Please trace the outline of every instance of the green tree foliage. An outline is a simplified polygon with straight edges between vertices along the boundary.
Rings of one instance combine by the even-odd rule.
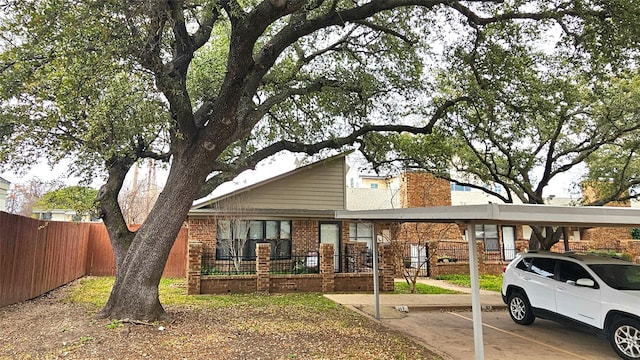
[[[524,29],[512,24],[498,24],[478,33],[472,47],[455,47],[450,61],[457,65],[437,77],[444,95],[466,96],[466,100],[449,111],[445,120],[440,122],[429,135],[399,134],[369,134],[366,148],[370,159],[379,166],[399,162],[405,167],[423,169],[449,181],[481,190],[505,203],[545,204],[543,192],[552,180],[572,170],[588,168],[589,172],[566,187],[588,185],[596,196],[582,198],[585,205],[602,205],[612,201],[624,201],[639,195],[631,190],[640,184],[640,169],[636,160],[640,133],[640,104],[637,69],[602,53],[588,60],[567,52],[548,48],[522,39]],[[563,230],[535,228],[531,248],[541,246],[547,250],[560,239]]]
[[[24,170],[34,163],[34,159],[44,158],[53,164],[64,158],[72,159],[73,173],[88,179],[105,171],[116,158],[136,159],[164,138],[169,117],[166,113],[166,107],[158,92],[154,91],[153,78],[133,61],[125,49],[126,33],[117,19],[99,15],[109,13],[108,4],[64,2],[38,2],[8,2],[3,5],[8,15],[0,28],[3,34],[0,49],[4,49],[0,57],[3,82],[0,86],[0,98],[4,100],[0,112],[0,135],[4,140],[0,149],[0,163],[17,170]],[[95,26],[99,16],[101,26]]]
[[[122,318],[153,320],[166,315],[158,299],[157,288],[167,255],[194,199],[209,193],[219,184],[272,155],[285,150],[313,155],[356,145],[371,151],[373,142],[362,137],[372,132],[430,134],[439,120],[449,121],[469,110],[471,99],[490,95],[473,93],[487,88],[470,84],[468,75],[477,72],[482,83],[485,76],[499,76],[497,59],[488,57],[493,47],[512,45],[526,54],[534,51],[521,44],[540,43],[550,33],[558,34],[549,45],[568,58],[595,72],[624,66],[638,40],[638,9],[630,2],[611,0],[598,2],[498,1],[457,2],[424,0],[416,1],[394,0],[343,1],[273,0],[243,2],[202,0],[157,2],[137,1],[111,1],[5,0],[0,3],[0,74],[0,164],[21,168],[44,156],[52,163],[69,156],[74,162],[74,172],[84,176],[100,175],[107,180],[98,195],[100,213],[108,229],[116,257],[117,276],[111,296],[101,315]],[[171,161],[166,186],[144,224],[134,234],[127,229],[117,199],[127,172],[141,157]],[[436,137],[450,137],[452,129],[436,128]],[[443,81],[448,75],[460,79],[460,86]],[[425,146],[439,144],[438,138],[421,140]],[[537,67],[537,63],[522,63],[522,69]],[[486,60],[487,69],[476,67]]]
[[[96,189],[80,186],[70,186],[45,193],[37,202],[37,207],[41,209],[51,210],[52,209],[69,209],[74,210],[77,216],[81,218],[86,216],[90,216],[94,214],[96,209],[94,201],[98,192]]]

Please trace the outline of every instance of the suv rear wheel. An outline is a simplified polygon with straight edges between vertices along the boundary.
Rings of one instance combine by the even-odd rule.
[[[640,322],[634,319],[628,318],[622,318],[613,322],[610,328],[609,338],[612,346],[619,356],[626,360],[635,359],[640,359]]]
[[[524,325],[528,325],[532,323],[536,319],[533,313],[530,305],[526,297],[519,292],[515,291],[510,294],[508,301],[509,313],[513,321],[519,324]]]

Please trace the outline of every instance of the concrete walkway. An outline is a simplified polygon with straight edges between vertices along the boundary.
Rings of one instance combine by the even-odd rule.
[[[387,294],[383,293],[379,294],[380,314],[380,319],[389,318],[398,318],[404,316],[404,312],[413,311],[436,311],[459,310],[471,310],[471,289],[454,285],[441,280],[429,279],[426,278],[417,280],[421,283],[443,288],[459,291],[461,294],[435,294],[431,295],[419,294]],[[375,311],[375,301],[374,294],[325,294],[324,296],[340,304],[351,307],[373,317]],[[483,310],[488,310],[505,309],[506,307],[499,292],[480,290],[480,300]]]

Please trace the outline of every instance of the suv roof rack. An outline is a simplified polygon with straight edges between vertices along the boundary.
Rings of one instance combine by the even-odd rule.
[[[571,257],[576,258],[576,256],[589,256],[605,258],[606,258],[629,261],[629,260],[617,255],[613,254],[602,253],[585,251],[566,251],[562,254],[565,254]]]

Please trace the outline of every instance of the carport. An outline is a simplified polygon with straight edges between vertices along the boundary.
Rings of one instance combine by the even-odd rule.
[[[335,218],[343,220],[408,222],[455,223],[467,225],[467,229],[469,249],[476,249],[475,224],[518,225],[557,226],[592,227],[632,227],[640,225],[640,209],[609,207],[580,207],[537,205],[491,204],[485,205],[475,205],[394,209],[353,211],[337,211]],[[470,250],[469,257],[469,263],[472,289],[472,302],[475,356],[476,360],[484,360],[484,354],[477,253]],[[378,267],[374,265],[375,313],[379,314],[377,275]],[[378,256],[374,255],[374,261]]]

